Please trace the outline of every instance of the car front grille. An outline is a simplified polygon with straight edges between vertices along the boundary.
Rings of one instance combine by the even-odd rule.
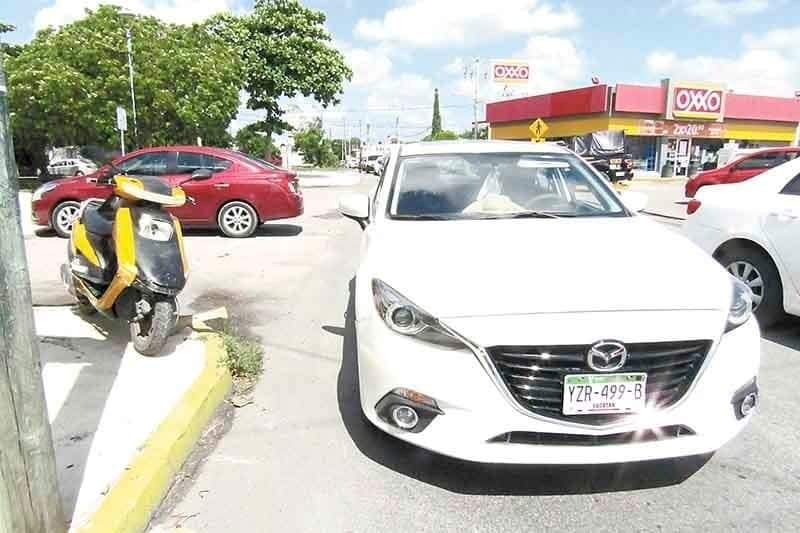
[[[596,373],[588,367],[585,357],[591,345],[559,345],[555,346],[500,346],[489,348],[487,351],[509,391],[517,402],[528,411],[546,417],[593,425],[602,425],[621,420],[630,414],[597,414],[563,415],[562,408],[564,377],[569,374]],[[691,385],[704,361],[712,342],[708,340],[642,343],[627,344],[628,357],[624,366],[615,372],[647,372],[646,401],[648,407],[663,408],[672,405],[682,397]]]

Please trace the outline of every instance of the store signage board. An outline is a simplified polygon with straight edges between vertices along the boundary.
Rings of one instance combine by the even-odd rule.
[[[492,97],[497,100],[501,100],[526,96],[529,94],[529,83],[531,79],[531,69],[529,61],[510,59],[497,59],[490,62],[490,77],[492,93]]]
[[[713,122],[688,122],[664,120],[640,120],[638,135],[645,136],[689,137],[712,138],[724,138],[726,135],[726,129],[724,124]]]
[[[684,118],[723,121],[727,89],[722,85],[675,81],[669,80],[667,95],[667,118]]]

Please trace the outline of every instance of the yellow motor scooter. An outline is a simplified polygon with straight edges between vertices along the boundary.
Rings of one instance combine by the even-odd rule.
[[[137,351],[145,355],[155,355],[159,353],[175,325],[177,317],[177,296],[184,287],[189,269],[185,252],[181,223],[164,208],[183,205],[187,198],[180,186],[172,187],[160,178],[117,174],[112,177],[113,193],[105,200],[88,200],[83,203],[73,225],[68,251],[68,263],[62,266],[62,277],[70,293],[75,296],[81,309],[90,312],[97,311],[108,317],[126,320],[130,326],[131,339]],[[211,171],[201,168],[185,181],[210,179]]]

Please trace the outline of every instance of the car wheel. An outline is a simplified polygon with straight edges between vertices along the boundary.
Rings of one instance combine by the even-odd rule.
[[[778,271],[771,259],[763,253],[757,250],[745,248],[743,249],[735,249],[724,253],[720,261],[729,273],[746,284],[753,293],[753,306],[754,312],[761,326],[766,327],[776,323],[783,317],[782,287]]]
[[[83,176],[84,174],[84,172],[80,170],[77,170],[74,175],[75,176]]]
[[[51,214],[51,226],[58,236],[64,238],[68,238],[71,233],[73,223],[80,209],[80,204],[75,201],[64,201],[57,205]]]
[[[218,226],[225,236],[236,238],[243,238],[251,236],[255,231],[259,224],[258,214],[248,203],[237,201],[227,203],[223,206],[218,215]]]

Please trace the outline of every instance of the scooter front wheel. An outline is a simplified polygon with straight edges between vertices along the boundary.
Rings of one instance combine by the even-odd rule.
[[[135,350],[143,355],[154,356],[159,354],[176,323],[176,317],[177,305],[175,299],[157,300],[152,303],[152,312],[144,318],[130,324],[130,333]]]

